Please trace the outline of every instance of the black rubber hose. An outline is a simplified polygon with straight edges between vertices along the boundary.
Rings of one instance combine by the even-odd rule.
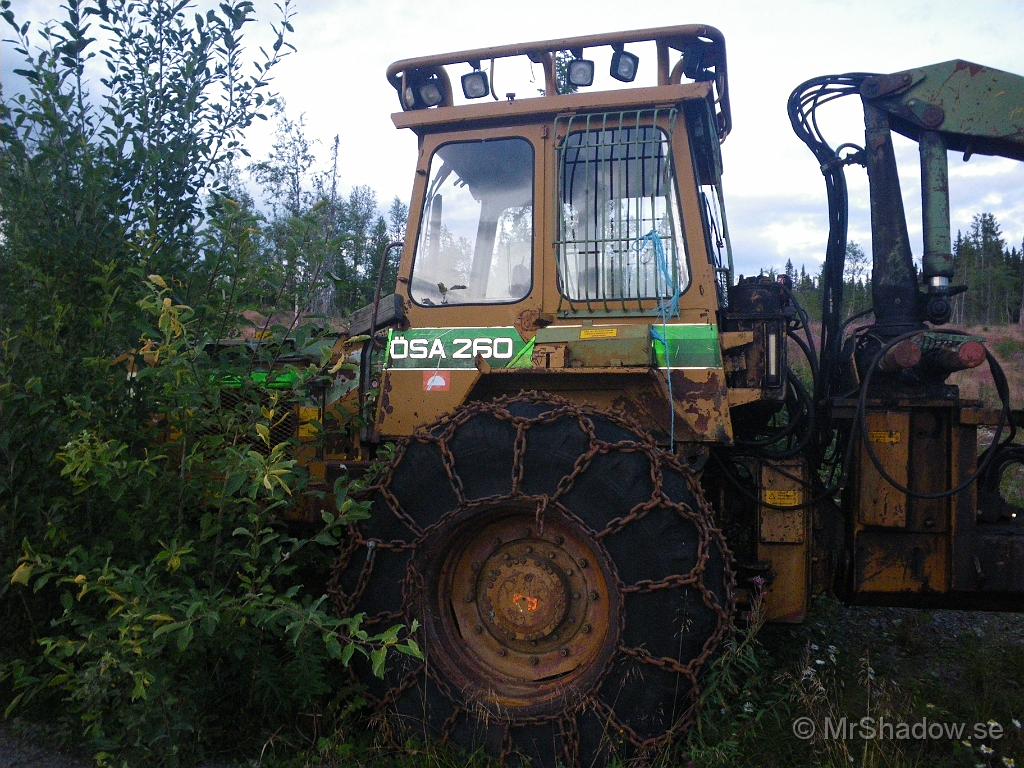
[[[900,492],[914,498],[927,499],[938,499],[950,497],[965,489],[984,475],[995,454],[993,447],[997,446],[1004,427],[1010,419],[1009,390],[1005,375],[995,357],[986,349],[986,358],[1002,402],[1000,418],[992,444],[982,455],[982,460],[976,471],[954,488],[945,491],[930,493],[916,492],[896,481],[886,470],[871,446],[865,417],[868,393],[872,377],[879,363],[885,354],[900,342],[929,331],[929,329],[919,329],[897,336],[886,343],[875,357],[869,367],[862,382],[855,418],[859,421],[860,437],[867,455],[881,477]],[[953,335],[965,335],[955,331],[931,331]]]

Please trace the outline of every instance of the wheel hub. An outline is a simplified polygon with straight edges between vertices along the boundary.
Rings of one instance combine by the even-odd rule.
[[[513,641],[539,641],[549,639],[566,617],[572,593],[568,589],[569,576],[557,565],[557,557],[548,559],[540,556],[537,550],[549,542],[534,538],[518,541],[500,548],[484,563],[479,581],[481,588],[476,601],[485,625],[494,637]]]
[[[556,510],[546,513],[543,530],[536,525],[532,505],[528,514],[505,509],[503,514],[485,517],[488,522],[450,531],[436,597],[437,621],[428,623],[444,651],[433,656],[454,675],[469,685],[493,692],[504,706],[534,707],[548,696],[563,695],[567,685],[595,679],[614,648],[619,607],[610,586],[616,580],[599,545]]]

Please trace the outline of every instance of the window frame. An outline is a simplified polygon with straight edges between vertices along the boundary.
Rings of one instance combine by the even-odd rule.
[[[679,222],[678,232],[682,248],[679,266],[684,269],[687,279],[685,285],[681,286],[678,296],[681,300],[696,283],[689,239],[687,235],[687,218],[684,214],[677,157],[680,129],[685,133],[687,127],[682,110],[672,116],[669,109],[643,108],[639,110],[616,113],[617,122],[613,125],[606,115],[569,115],[564,136],[555,147],[554,178],[555,187],[554,256],[556,271],[556,289],[562,302],[568,303],[570,310],[560,309],[560,315],[570,317],[605,316],[612,314],[654,316],[659,314],[659,304],[673,300],[673,296],[571,298],[563,284],[562,274],[563,220],[562,204],[564,147],[568,137],[575,134],[596,133],[609,130],[640,129],[651,128],[660,132],[667,145],[672,178],[675,212]],[[627,124],[626,116],[641,112],[639,121]],[[594,309],[615,304],[615,309]],[[582,127],[573,126],[577,120]]]
[[[515,305],[528,300],[534,293],[538,285],[537,274],[538,199],[540,199],[540,180],[542,169],[539,164],[542,154],[531,137],[518,133],[487,135],[474,138],[452,137],[435,144],[431,149],[424,173],[425,179],[422,193],[419,199],[417,228],[409,268],[407,289],[410,302],[420,309],[456,309],[476,307],[495,307]],[[426,204],[430,187],[431,173],[435,157],[444,147],[455,144],[479,144],[519,139],[528,145],[532,154],[531,223],[529,264],[530,268],[530,284],[524,295],[515,299],[500,301],[451,302],[443,304],[423,304],[415,298],[412,284],[416,274],[416,268],[420,253],[421,237],[429,216]]]

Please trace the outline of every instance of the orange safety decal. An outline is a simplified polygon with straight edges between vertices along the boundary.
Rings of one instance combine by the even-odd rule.
[[[434,371],[425,371],[422,373],[423,391],[428,392],[444,392],[450,390],[451,380],[451,371],[439,370]]]

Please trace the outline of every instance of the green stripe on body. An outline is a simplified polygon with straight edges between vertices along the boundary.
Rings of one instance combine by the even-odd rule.
[[[652,346],[656,363],[659,368],[721,368],[722,362],[717,327],[713,325],[668,325],[651,325]],[[668,347],[668,355],[666,356],[665,341]]]

